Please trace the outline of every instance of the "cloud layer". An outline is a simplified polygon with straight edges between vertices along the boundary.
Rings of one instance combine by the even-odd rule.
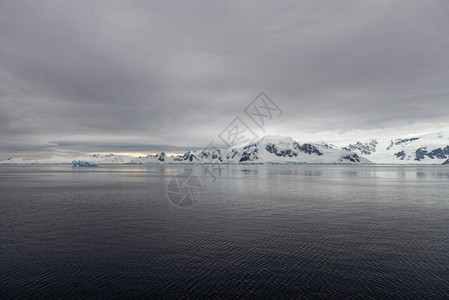
[[[150,3],[145,1],[3,1],[0,5],[0,153],[18,156],[45,155],[49,153],[107,151],[156,152],[163,146],[172,151],[207,145],[236,116],[243,116],[242,110],[261,90],[266,91],[285,112],[281,119],[271,124],[267,132],[289,135],[299,140],[319,138],[344,139],[374,135],[395,135],[432,130],[448,126],[449,94],[449,1],[317,1],[225,1],[167,1]]]

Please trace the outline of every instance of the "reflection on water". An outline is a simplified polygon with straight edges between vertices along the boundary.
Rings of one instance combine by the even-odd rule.
[[[19,298],[201,298],[297,298],[301,295],[305,298],[418,298],[449,299],[449,237],[447,229],[449,222],[449,166],[359,166],[225,165],[211,170],[218,180],[213,181],[200,166],[143,165],[139,166],[101,166],[97,168],[73,168],[69,166],[0,166],[0,299]],[[171,177],[194,174],[202,180],[202,194],[196,205],[188,207],[174,206],[167,197],[166,190]]]

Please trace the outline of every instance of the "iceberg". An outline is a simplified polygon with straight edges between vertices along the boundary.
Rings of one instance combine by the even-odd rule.
[[[72,162],[72,166],[75,167],[97,167],[98,165],[97,163],[85,161],[79,160],[73,160]]]

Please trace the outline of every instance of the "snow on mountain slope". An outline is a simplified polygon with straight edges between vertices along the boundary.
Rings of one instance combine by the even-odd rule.
[[[367,164],[371,163],[384,164],[429,164],[434,165],[449,164],[449,131],[441,131],[423,135],[392,140],[380,139],[374,139],[366,141],[360,141],[341,148],[325,142],[311,143],[299,143],[290,137],[274,136],[266,136],[250,144],[236,146],[228,149],[217,149],[193,151],[189,151],[181,155],[167,156],[163,151],[157,154],[137,157],[109,154],[96,154],[87,156],[71,157],[55,156],[47,159],[27,161],[8,157],[1,160],[0,164],[70,164],[74,160],[86,161],[102,165],[107,164],[155,164],[166,163],[179,164],[212,163],[226,164],[271,163],[314,164]]]
[[[273,136],[266,136],[261,139],[236,150],[240,157],[239,163],[261,162],[264,163],[302,163],[325,164],[343,164],[366,163],[370,163],[370,161],[352,152],[336,149],[317,144],[313,144],[307,143],[301,144],[289,137]]]
[[[346,147],[343,147],[344,150],[350,151],[354,151],[360,153],[360,155],[370,155],[375,152],[378,144],[378,142],[375,138],[370,141],[365,143],[363,143],[359,141],[358,142],[354,144],[350,144]]]
[[[266,136],[250,144],[237,146],[226,149],[215,149],[204,151],[188,151],[182,155],[172,156],[168,156],[163,152],[157,154],[134,158],[134,157],[116,155],[112,154],[106,155],[96,154],[88,156],[74,157],[65,157],[55,156],[48,159],[36,161],[21,161],[20,164],[71,164],[73,160],[91,162],[97,164],[149,164],[172,163],[178,164],[207,163],[231,164],[266,163],[320,164],[367,164],[372,163],[367,159],[353,152],[335,148],[334,146],[323,143],[317,144],[305,143],[301,144],[289,137],[275,136]],[[4,161],[2,163],[9,163]]]
[[[366,151],[367,147],[350,147],[356,145],[360,145],[367,146],[364,144],[359,142],[344,148],[355,152],[364,156],[374,163],[385,164],[444,164],[449,158],[449,132],[440,131],[419,136],[395,139],[387,142],[377,143],[376,147]]]
[[[0,164],[23,164],[27,162],[20,158],[16,158],[8,157],[6,158],[1,158],[0,160]]]
[[[324,164],[350,164],[363,163],[367,164],[371,161],[361,157],[355,153],[349,152],[339,149],[335,149],[329,146],[309,144],[301,144],[295,141],[291,137],[273,136],[266,136],[252,143],[226,149],[215,149],[207,151],[189,151],[182,155],[168,157],[163,153],[152,156],[134,159],[131,163],[158,163],[162,162],[169,163],[217,163],[221,164],[225,163],[230,164],[267,163]]]

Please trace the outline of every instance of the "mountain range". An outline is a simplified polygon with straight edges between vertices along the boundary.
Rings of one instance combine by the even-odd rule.
[[[432,165],[437,164],[449,164],[449,132],[440,131],[432,133],[404,138],[389,140],[373,139],[366,142],[357,142],[342,148],[356,153],[368,159],[372,162],[378,164],[428,164]]]
[[[340,147],[325,142],[309,143],[303,143],[294,140],[290,137],[274,136],[266,136],[251,143],[223,149],[211,147],[205,150],[188,151],[181,155],[175,155],[169,156],[162,152],[156,154],[136,157],[110,154],[96,154],[85,156],[70,157],[56,156],[41,160],[26,160],[9,157],[0,160],[0,164],[70,164],[74,161],[84,161],[99,164],[195,164],[199,163],[208,164],[416,164],[449,165],[449,132],[436,132],[428,134],[390,140],[372,139],[365,141],[357,141],[348,145]]]

